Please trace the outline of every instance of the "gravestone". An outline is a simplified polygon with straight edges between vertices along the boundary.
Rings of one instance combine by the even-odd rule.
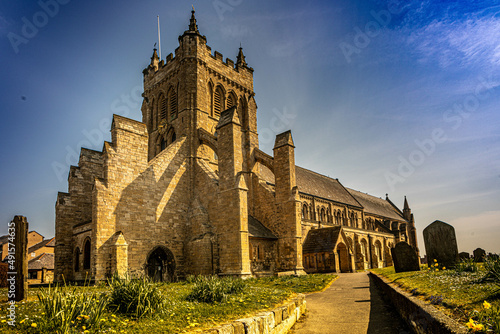
[[[410,271],[419,271],[420,269],[419,258],[414,248],[405,242],[400,242],[395,245],[395,247],[391,249],[391,253],[396,273]]]
[[[458,254],[460,260],[465,260],[470,258],[470,254],[467,252],[460,252],[459,255]]]
[[[486,254],[485,250],[481,248],[478,248],[473,251],[474,261],[477,262],[484,262]]]
[[[426,227],[423,231],[424,242],[428,261],[431,265],[436,259],[440,268],[444,267],[449,268],[453,268],[458,260],[458,249],[455,231],[454,227],[441,221],[435,221]]]
[[[27,280],[28,269],[27,252],[27,246],[28,224],[26,217],[20,216],[15,216],[13,221],[8,224],[8,253],[6,258],[8,266],[7,280],[8,282],[8,296],[9,302],[14,301],[22,301],[26,296],[28,287]]]

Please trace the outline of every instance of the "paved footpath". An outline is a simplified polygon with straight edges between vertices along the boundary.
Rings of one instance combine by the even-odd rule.
[[[371,280],[366,272],[360,273],[351,273],[339,274],[339,278],[327,289],[323,292],[310,294],[306,296],[307,308],[306,316],[301,318],[295,325],[289,333],[298,334],[311,334],[315,333],[326,334],[358,334],[362,333],[377,334],[409,334],[410,332],[390,304],[386,303],[381,297],[379,291]]]

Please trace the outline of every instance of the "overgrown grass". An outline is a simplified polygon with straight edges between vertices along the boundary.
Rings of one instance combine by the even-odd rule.
[[[497,282],[492,279],[483,279],[490,276],[491,268],[481,264],[475,264],[465,263],[457,266],[454,270],[428,270],[427,266],[423,266],[423,270],[419,271],[399,273],[395,273],[394,268],[390,267],[371,270],[384,276],[415,296],[428,302],[435,305],[446,313],[464,324],[471,318],[478,319],[483,309],[484,302],[486,301],[492,305],[492,310],[497,310],[500,306],[500,290]],[[467,270],[460,270],[461,266]],[[493,311],[489,311],[493,317]]]
[[[146,279],[134,279],[126,278],[122,279],[117,276],[113,276],[108,282],[111,289],[110,298],[110,309],[120,313],[126,314],[138,318],[150,315],[163,310],[165,302],[157,283],[153,283]]]
[[[79,333],[87,330],[98,330],[101,324],[100,320],[108,304],[108,297],[105,293],[100,293],[91,290],[88,292],[79,291],[74,288],[51,287],[39,291],[38,296],[41,313],[40,323],[35,325],[33,328],[39,327],[39,330],[45,333]]]
[[[216,276],[199,276],[192,280],[194,284],[191,292],[188,294],[187,299],[191,301],[195,301],[209,303],[221,302],[227,300],[230,295],[234,295],[243,292],[246,284],[241,278],[228,277],[220,278]]]
[[[332,275],[308,275],[300,277],[274,277],[244,280],[244,290],[230,294],[222,302],[210,303],[188,300],[187,296],[191,294],[195,285],[195,281],[155,285],[162,297],[164,305],[161,311],[158,310],[139,318],[134,313],[119,313],[109,307],[104,310],[101,316],[99,328],[85,328],[90,333],[144,333],[179,333],[208,328],[256,313],[260,311],[272,309],[294,295],[299,292],[309,292],[320,290],[330,283],[336,277]],[[41,330],[41,319],[43,311],[39,302],[31,298],[29,302],[19,303],[16,311],[17,317],[17,326],[13,328],[4,322],[0,323],[0,333],[55,333]],[[92,293],[111,295],[111,287],[101,287],[63,287],[58,291],[72,291],[76,294],[81,293],[89,297]],[[7,303],[0,302],[0,321],[7,320]],[[0,289],[0,293],[6,293],[6,289]],[[36,323],[38,327],[31,327],[31,323]],[[77,333],[83,333],[82,325]],[[24,319],[23,324],[18,323]],[[46,292],[47,288],[41,289]]]

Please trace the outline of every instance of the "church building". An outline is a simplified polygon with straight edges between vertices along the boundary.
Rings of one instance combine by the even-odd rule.
[[[150,63],[143,72],[144,82],[142,122],[114,114],[111,129],[111,142],[105,142],[101,152],[82,148],[77,166],[69,167],[68,192],[58,194],[56,206],[55,280],[105,279],[113,274],[150,277],[156,280],[173,281],[191,274],[235,275],[241,277],[277,274],[301,274],[315,272],[345,272],[392,265],[390,250],[399,241],[407,242],[418,251],[414,218],[405,198],[402,211],[387,198],[381,199],[346,187],[339,181],[295,165],[295,145],[290,130],[277,135],[272,155],[260,151],[257,124],[257,107],[253,85],[253,69],[249,67],[240,48],[235,62],[209,47],[205,36],[200,33],[193,10],[188,29],[179,38],[179,47],[164,59],[159,59],[155,48]]]

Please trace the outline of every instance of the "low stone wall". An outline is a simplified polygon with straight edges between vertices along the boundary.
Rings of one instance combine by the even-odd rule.
[[[201,332],[205,334],[286,334],[290,329],[306,310],[306,306],[305,295],[299,294],[298,296],[288,301],[282,306],[276,308],[271,311],[260,313],[252,317],[237,320],[229,324],[223,325]]]
[[[398,312],[414,332],[420,334],[426,333],[433,334],[460,334],[468,332],[466,327],[462,326],[457,322],[450,318],[438,309],[411,295],[383,277],[370,272],[370,276],[375,283],[390,300]]]

